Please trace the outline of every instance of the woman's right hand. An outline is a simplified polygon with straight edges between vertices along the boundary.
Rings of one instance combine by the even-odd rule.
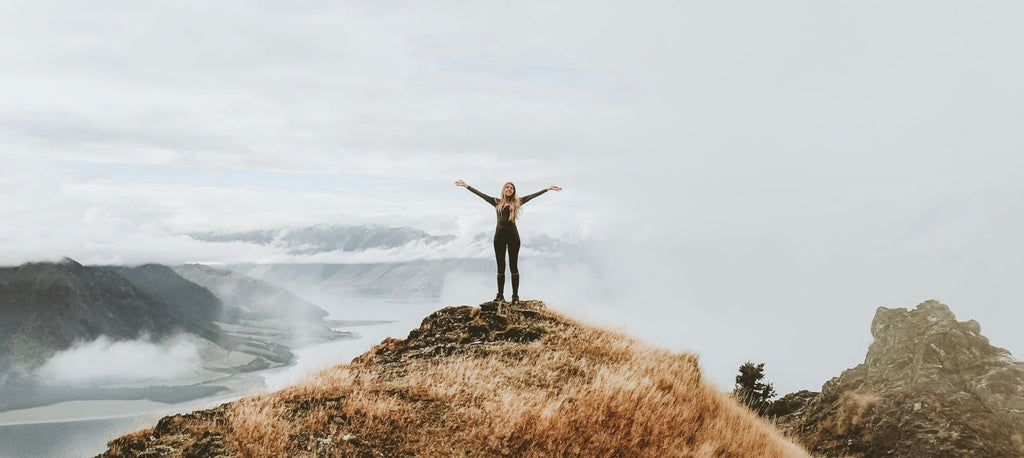
[[[455,182],[455,186],[468,187],[468,186],[463,180],[459,180]]]

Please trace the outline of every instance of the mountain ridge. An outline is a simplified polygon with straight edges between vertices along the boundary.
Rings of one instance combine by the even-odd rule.
[[[93,340],[103,335],[119,340],[132,340],[144,335],[157,339],[170,336],[179,332],[187,332],[199,335],[209,334],[210,329],[188,319],[152,297],[113,270],[83,266],[68,257],[58,263],[28,263],[20,266],[0,268],[0,312],[5,317],[0,322],[0,352],[5,353],[9,361],[8,365],[17,368],[27,368],[37,365],[56,351],[71,347],[75,342]]]

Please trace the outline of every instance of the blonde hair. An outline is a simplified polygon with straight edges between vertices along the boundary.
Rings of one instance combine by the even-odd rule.
[[[521,200],[518,196],[515,184],[509,181],[504,184],[499,195],[500,197],[495,207],[500,216],[501,210],[505,207],[509,207],[510,209],[509,221],[515,221],[518,217],[521,210]],[[512,185],[513,193],[510,197],[505,197],[504,189],[506,185]]]

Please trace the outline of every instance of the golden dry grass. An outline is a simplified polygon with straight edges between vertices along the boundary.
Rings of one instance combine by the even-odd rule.
[[[826,428],[830,428],[838,435],[843,435],[848,434],[861,426],[871,408],[875,406],[881,399],[880,395],[873,393],[860,393],[849,391],[843,393],[839,400],[839,407],[836,414],[830,423],[826,424]]]
[[[544,311],[546,333],[539,339],[528,343],[480,342],[466,345],[467,351],[448,356],[409,358],[385,364],[367,356],[359,362],[328,369],[300,384],[277,393],[246,398],[223,407],[223,422],[197,420],[188,424],[193,435],[206,429],[221,432],[228,453],[249,457],[284,456],[468,456],[781,457],[808,455],[783,437],[780,432],[726,395],[702,380],[696,357],[652,348],[622,334],[583,325],[563,316]],[[370,353],[400,349],[402,341],[384,342]]]

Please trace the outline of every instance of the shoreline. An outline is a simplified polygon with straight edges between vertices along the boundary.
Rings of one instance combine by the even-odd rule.
[[[68,401],[40,407],[7,411],[0,413],[0,427],[109,420],[126,418],[149,417],[157,419],[169,415],[211,408],[221,404],[237,400],[247,395],[243,393],[233,393],[222,398],[206,398],[178,403],[163,403],[146,400],[110,400]]]

